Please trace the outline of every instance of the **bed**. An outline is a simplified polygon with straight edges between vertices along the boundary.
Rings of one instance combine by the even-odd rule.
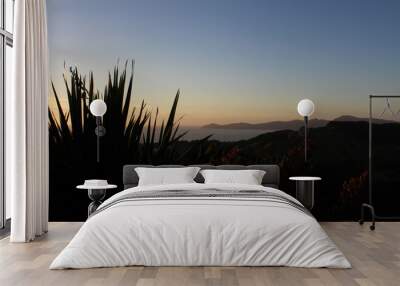
[[[254,165],[250,166],[230,165],[217,166],[205,165],[197,165],[203,170],[212,169],[247,170],[256,169],[265,171],[261,185],[227,184],[205,184],[201,174],[197,175],[194,183],[145,186],[138,186],[139,179],[135,167],[153,167],[146,165],[126,165],[123,170],[124,191],[117,194],[106,200],[99,208],[84,224],[72,240],[50,265],[50,269],[108,267],[136,265],[153,266],[276,266],[350,268],[350,264],[312,215],[294,198],[278,189],[280,172],[278,165]],[[164,167],[181,167],[174,165],[165,165]]]

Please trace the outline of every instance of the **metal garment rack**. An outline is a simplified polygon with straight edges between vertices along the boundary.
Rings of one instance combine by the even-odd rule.
[[[372,112],[373,100],[374,98],[385,99],[387,100],[387,105],[384,110],[385,112],[386,108],[391,109],[388,100],[391,98],[400,98],[400,95],[369,95],[369,152],[369,180],[368,185],[369,183],[368,191],[369,189],[368,203],[363,203],[361,207],[361,218],[358,222],[362,225],[364,222],[364,209],[366,208],[370,210],[372,223],[370,226],[370,229],[373,230],[375,229],[375,224],[376,220],[400,220],[400,216],[394,216],[390,217],[380,216],[376,215],[374,205],[373,207],[372,192],[372,128],[373,122],[372,124],[373,118]]]

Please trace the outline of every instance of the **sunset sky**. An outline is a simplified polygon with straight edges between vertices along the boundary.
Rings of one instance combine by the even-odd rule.
[[[62,80],[64,64],[78,66],[82,73],[94,72],[96,86],[101,92],[104,88],[107,73],[118,61],[136,59],[134,94],[136,104],[143,99],[154,108],[158,106],[164,115],[168,112],[174,96],[179,87],[182,93],[178,114],[184,115],[183,125],[193,126],[211,123],[248,122],[259,122],[299,118],[295,107],[301,98],[311,98],[316,104],[315,117],[328,119],[347,114],[364,117],[368,115],[368,94],[374,93],[385,94],[400,94],[400,1],[390,0],[274,0],[247,1],[223,0],[113,0],[75,0],[63,1],[51,0],[47,2],[51,75],[60,94],[64,92]]]

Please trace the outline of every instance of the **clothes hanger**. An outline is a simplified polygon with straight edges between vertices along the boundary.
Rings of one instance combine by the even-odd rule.
[[[383,111],[380,116],[380,118],[382,118],[384,114],[388,111],[390,112],[393,117],[393,118],[397,119],[397,117],[400,113],[400,109],[395,113],[392,108],[391,105],[389,98],[386,98],[386,103]]]

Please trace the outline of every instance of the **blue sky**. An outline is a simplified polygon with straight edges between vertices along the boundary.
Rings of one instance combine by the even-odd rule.
[[[107,73],[119,60],[136,59],[135,84],[135,103],[144,100],[154,107],[158,106],[166,114],[178,87],[182,90],[179,112],[184,116],[183,125],[201,125],[213,122],[222,123],[245,121],[256,122],[297,118],[296,105],[301,98],[311,98],[317,107],[314,117],[331,118],[344,114],[367,116],[367,95],[373,93],[400,93],[400,0],[277,0],[273,1],[181,0],[106,1],[102,0],[49,0],[47,4],[48,12],[51,76],[58,90],[63,91],[62,82],[63,63],[77,66],[84,73],[94,71],[97,89],[103,90]]]

